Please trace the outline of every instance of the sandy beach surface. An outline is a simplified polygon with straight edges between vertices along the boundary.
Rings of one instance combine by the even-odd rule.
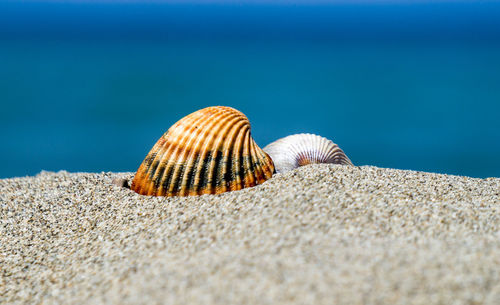
[[[133,173],[91,173],[43,172],[35,177],[0,179],[0,303],[7,304],[352,304],[500,304],[500,178],[482,179],[362,166],[312,165],[278,175],[259,186],[225,194],[178,198],[163,198],[142,196],[110,183],[116,177],[132,178]]]

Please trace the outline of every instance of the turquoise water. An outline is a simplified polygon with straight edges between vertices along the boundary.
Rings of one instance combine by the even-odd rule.
[[[460,40],[385,39],[284,39],[228,38],[223,35],[216,39],[97,39],[40,36],[19,38],[12,34],[0,41],[0,144],[0,178],[35,174],[41,170],[98,171],[135,171],[156,140],[181,117],[206,106],[225,105],[237,108],[248,116],[252,124],[252,133],[258,144],[263,146],[276,139],[293,133],[310,132],[326,136],[341,146],[355,164],[418,170],[478,177],[500,176],[500,39]]]

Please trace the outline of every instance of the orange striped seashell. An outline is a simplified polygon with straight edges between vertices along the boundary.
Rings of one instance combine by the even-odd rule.
[[[173,125],[157,142],[141,164],[132,182],[131,189],[142,195],[165,196],[184,196],[208,194],[218,194],[261,184],[272,176],[275,171],[271,158],[254,142],[250,132],[250,124],[246,116],[240,112],[230,107],[216,106],[199,110],[185,117]]]

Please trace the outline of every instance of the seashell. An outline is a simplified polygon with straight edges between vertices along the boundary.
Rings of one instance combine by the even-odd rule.
[[[116,178],[112,180],[112,184],[113,184],[120,187],[129,188],[128,180],[126,179],[120,178]]]
[[[250,132],[250,124],[246,116],[240,112],[230,107],[216,106],[199,110],[183,118],[173,125],[157,142],[141,164],[132,182],[131,189],[140,194],[159,196],[183,196],[207,194],[216,194],[236,190],[261,184],[272,176],[275,171],[272,159],[254,142]]]
[[[277,140],[264,147],[264,151],[272,158],[277,173],[283,173],[304,165],[320,163],[328,163],[349,165],[353,165],[349,158],[345,154],[338,146],[330,140],[320,136],[312,134],[295,134]]]

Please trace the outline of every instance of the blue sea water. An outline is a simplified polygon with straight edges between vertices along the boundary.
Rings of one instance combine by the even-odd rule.
[[[177,120],[194,111],[210,105],[226,105],[239,109],[250,118],[253,136],[261,147],[288,134],[304,132],[316,133],[328,137],[340,145],[356,165],[370,165],[481,177],[500,176],[500,22],[494,18],[500,10],[498,5],[480,8],[455,5],[454,17],[446,15],[451,6],[391,6],[375,7],[353,6],[329,7],[203,6],[132,7],[49,4],[18,5],[9,2],[0,4],[0,34],[0,178],[33,175],[43,170],[91,171],[135,171],[156,140]]]

